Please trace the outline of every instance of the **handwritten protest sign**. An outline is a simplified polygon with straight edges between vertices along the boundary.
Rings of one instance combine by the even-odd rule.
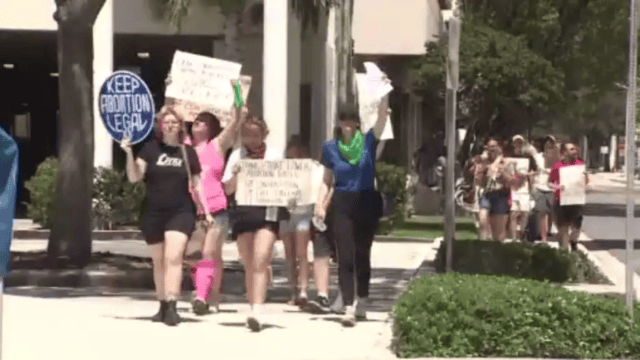
[[[360,73],[356,74],[356,83],[358,91],[358,95],[359,111],[361,119],[361,129],[365,132],[371,129],[376,123],[380,115],[380,105],[385,106],[388,100],[387,96],[393,89],[390,82],[374,63],[366,63],[367,73]],[[383,116],[386,116],[384,130],[380,140],[388,140],[393,139],[393,134],[390,120],[390,116],[387,111],[383,111]]]
[[[203,104],[180,99],[166,98],[165,103],[167,105],[171,105],[175,111],[185,119],[185,121],[193,122],[198,114],[202,112],[209,112],[217,116],[221,123],[222,127],[226,126],[231,119],[232,115],[232,109],[231,107],[223,109],[209,104]],[[240,83],[244,102],[246,103],[251,85],[253,79],[249,76],[242,75],[240,78]]]
[[[142,141],[150,134],[154,126],[155,108],[152,94],[145,82],[136,74],[126,71],[117,71],[107,78],[101,87],[98,99],[101,118],[108,132],[115,141],[121,141],[124,136],[129,136],[133,145]]]
[[[171,81],[166,90],[165,95],[167,99],[167,104],[171,105],[189,121],[195,120],[195,115],[203,111],[208,111],[218,116],[224,126],[229,119],[234,101],[234,95],[230,81],[240,79],[243,96],[246,103],[252,80],[250,76],[240,76],[241,64],[180,51],[175,52],[170,75]]]
[[[319,182],[314,180],[318,175],[321,166],[318,162],[308,159],[289,159],[277,161],[251,160],[242,160],[238,163],[240,167],[237,180],[236,200],[238,205],[245,206],[276,206],[285,207],[310,205],[316,203],[318,191]]]
[[[560,180],[560,185],[564,187],[560,194],[560,206],[575,205],[586,205],[586,180],[585,175],[586,169],[585,165],[574,165],[560,168],[559,170]]]

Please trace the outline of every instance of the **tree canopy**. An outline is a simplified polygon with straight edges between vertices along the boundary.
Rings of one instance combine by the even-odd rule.
[[[464,85],[460,90],[462,114],[476,119],[490,128],[491,123],[485,119],[499,119],[505,111],[505,104],[528,107],[533,117],[529,121],[551,114],[562,121],[581,124],[574,131],[588,132],[596,128],[616,128],[599,126],[604,107],[612,106],[611,93],[620,95],[620,84],[626,84],[628,60],[628,34],[629,4],[627,0],[465,0],[460,60],[460,75]],[[426,93],[444,89],[444,65],[446,52],[441,44],[431,44],[416,66],[420,73],[419,89]],[[522,117],[506,120],[509,125],[515,125]],[[602,119],[611,122],[620,122],[620,117]]]
[[[564,81],[564,75],[542,56],[529,48],[525,38],[517,36],[495,29],[469,17],[463,24],[460,47],[460,87],[459,92],[462,114],[485,129],[491,130],[493,121],[501,118],[502,114],[509,108],[516,108],[525,113],[532,110],[547,110],[561,100]],[[415,85],[419,90],[433,95],[444,89],[446,72],[445,67],[447,47],[438,43],[430,43],[426,54],[416,64],[419,80]]]

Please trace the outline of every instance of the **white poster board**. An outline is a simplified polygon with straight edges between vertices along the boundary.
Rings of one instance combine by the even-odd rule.
[[[586,182],[585,175],[586,169],[585,165],[574,165],[559,168],[560,185],[564,187],[560,194],[560,206],[575,205],[586,205]]]
[[[388,95],[394,88],[384,73],[372,62],[364,63],[367,73],[356,73],[356,84],[358,92],[358,97],[359,111],[361,119],[361,130],[365,132],[369,131],[376,123],[380,115],[380,105],[388,107]],[[393,132],[391,124],[390,112],[386,111],[387,115],[383,132],[381,136],[380,140],[388,140],[393,139]]]
[[[234,93],[230,81],[240,79],[243,96],[246,103],[252,80],[250,76],[240,76],[241,64],[189,53],[177,50],[174,56],[170,73],[171,80],[166,89],[165,95],[167,99],[166,103],[173,106],[188,121],[193,121],[198,113],[202,111],[209,111],[219,117],[223,126],[229,121],[234,101]]]
[[[530,168],[530,159],[526,158],[507,158],[506,160],[514,164],[514,168],[515,172],[521,175],[524,175],[528,173]],[[529,188],[526,183],[521,187],[513,192],[516,194],[524,194],[529,195]]]
[[[242,160],[238,163],[240,168],[237,179],[236,201],[239,206],[273,206],[286,207],[312,205],[316,202],[319,188],[322,178],[322,165],[316,161],[309,159],[288,159],[276,161],[254,160]]]

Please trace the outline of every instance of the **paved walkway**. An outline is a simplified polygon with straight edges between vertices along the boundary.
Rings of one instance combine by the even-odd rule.
[[[372,252],[373,275],[371,293],[372,303],[370,321],[364,322],[351,329],[342,328],[334,315],[318,316],[301,313],[297,308],[280,303],[270,303],[266,306],[267,320],[272,326],[257,334],[250,332],[244,325],[248,308],[239,293],[228,295],[222,305],[223,313],[196,318],[191,313],[187,302],[180,302],[179,308],[186,322],[174,329],[148,321],[157,306],[150,291],[133,291],[95,289],[7,288],[4,300],[3,360],[60,359],[84,359],[145,358],[163,359],[192,358],[206,355],[226,359],[395,359],[388,349],[391,339],[391,327],[388,314],[397,296],[422,262],[435,256],[432,243],[375,243]],[[146,255],[143,243],[138,241],[104,242],[95,241],[94,251],[110,251],[118,253]],[[12,250],[43,250],[46,241],[13,241]],[[234,243],[224,245],[225,262],[238,260]],[[285,272],[276,272],[274,281],[278,290],[286,289]],[[277,262],[283,258],[282,244],[276,246],[275,257]],[[334,277],[332,286],[334,293],[337,285]]]

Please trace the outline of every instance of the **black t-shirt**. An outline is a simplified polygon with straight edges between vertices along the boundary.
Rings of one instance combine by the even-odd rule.
[[[189,210],[193,209],[193,202],[189,190],[189,180],[182,152],[180,147],[166,145],[155,140],[151,140],[145,143],[138,154],[139,158],[143,159],[147,164],[145,176],[146,192],[146,211],[158,211]],[[192,175],[200,174],[201,168],[196,151],[190,146],[185,146]]]

